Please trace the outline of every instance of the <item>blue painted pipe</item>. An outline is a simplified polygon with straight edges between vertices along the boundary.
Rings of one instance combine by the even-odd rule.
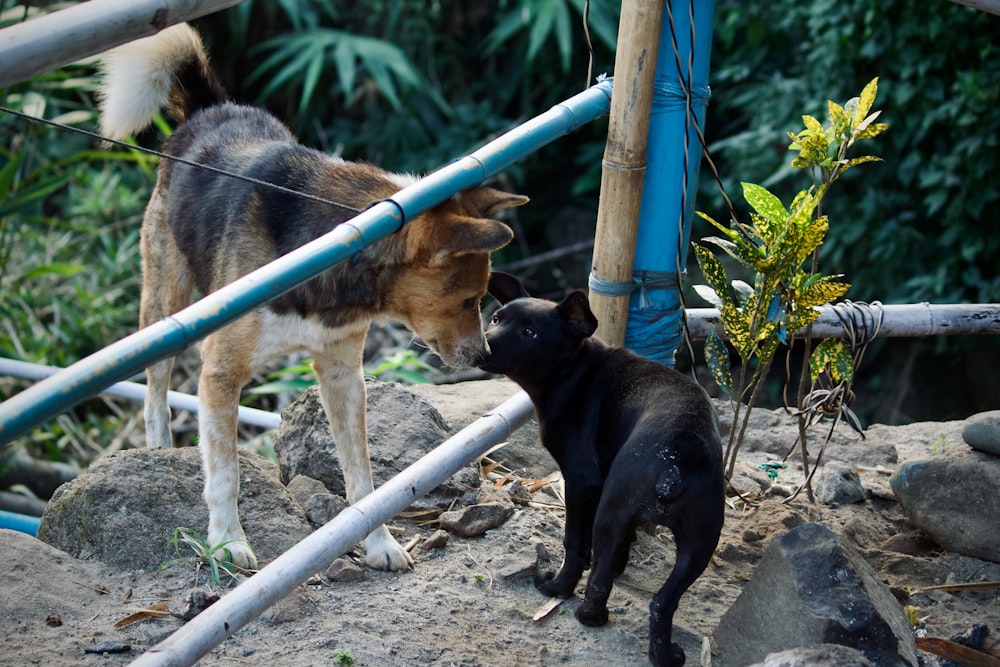
[[[701,145],[693,123],[689,120],[684,89],[690,80],[693,112],[702,127],[709,96],[708,80],[715,0],[670,0],[665,10],[660,36],[647,147],[647,165],[640,209],[633,277],[638,289],[631,293],[625,345],[642,355],[672,366],[675,352],[682,342],[683,331],[678,272],[684,270],[701,156]],[[671,35],[671,14],[680,58],[680,70]],[[694,45],[691,38],[691,8],[694,13]],[[693,48],[693,64],[689,69],[689,58]],[[685,171],[685,145],[688,153]]]
[[[5,445],[112,384],[134,375],[156,361],[175,355],[196,341],[360,251],[363,247],[395,231],[411,219],[458,192],[476,186],[505,167],[558,138],[609,112],[612,87],[611,80],[605,80],[483,146],[479,149],[398,192],[394,197],[365,211],[321,237],[205,297],[194,304],[91,355],[0,404],[0,445]]]
[[[6,529],[13,530],[35,536],[40,524],[40,518],[32,516],[11,512],[4,510],[0,510],[0,529]]]

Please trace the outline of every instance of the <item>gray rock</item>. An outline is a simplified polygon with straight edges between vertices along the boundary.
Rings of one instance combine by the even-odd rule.
[[[750,667],[874,667],[873,663],[865,657],[863,653],[853,648],[834,644],[825,644],[820,646],[796,648],[768,655],[762,663],[756,663]]]
[[[506,379],[492,379],[479,381],[439,385],[426,384],[412,386],[409,390],[432,403],[456,432],[498,406],[521,390],[515,383]],[[504,466],[520,477],[540,479],[557,470],[558,466],[539,441],[537,420],[531,419],[528,423],[511,434],[504,446],[490,454],[490,459],[503,462]]]
[[[817,498],[822,502],[828,505],[840,505],[851,504],[864,501],[867,495],[859,476],[853,468],[838,464],[831,464],[824,467],[822,471],[817,476],[817,482],[814,490]]]
[[[440,517],[441,527],[456,535],[467,538],[481,536],[491,529],[499,527],[513,512],[513,503],[482,503],[442,513]]]
[[[358,582],[367,581],[368,577],[364,570],[353,563],[343,558],[338,558],[324,571],[324,576],[331,581],[336,582]]]
[[[962,438],[969,446],[980,451],[995,455],[1000,456],[1000,410],[979,413],[969,418],[962,432]]]
[[[307,518],[315,526],[323,526],[334,518],[348,506],[347,500],[342,497],[327,493],[315,493],[306,502],[304,506]]]
[[[303,475],[297,475],[285,486],[299,505],[304,508],[311,497],[316,494],[329,494],[329,491],[322,482]]]
[[[443,549],[447,544],[449,540],[449,535],[445,530],[438,529],[429,537],[420,542],[417,548],[424,551]]]
[[[431,404],[396,383],[384,383],[368,378],[366,382],[367,394],[367,428],[374,481],[377,488],[439,445],[452,434],[442,417]],[[298,475],[304,475],[320,481],[333,495],[346,495],[341,468],[327,418],[320,404],[317,387],[311,387],[282,412],[282,423],[275,435],[274,444],[280,467],[282,481],[286,483]],[[460,471],[417,504],[421,507],[433,507],[442,505],[479,485],[479,474],[470,467]]]
[[[851,545],[822,524],[806,523],[771,541],[753,575],[734,604],[724,615],[715,631],[715,638],[720,654],[719,664],[729,666],[762,662],[769,654],[798,647],[831,644],[857,648],[873,663],[884,667],[918,665],[915,644],[903,610],[872,568]]]
[[[890,479],[891,488],[904,512],[911,522],[947,550],[995,562],[1000,562],[1000,531],[996,531],[996,517],[1000,515],[1000,458],[977,451],[962,449],[949,450],[945,455],[928,460],[907,462],[899,467]]]
[[[190,620],[220,599],[219,595],[210,589],[198,587],[188,590],[182,598],[171,601],[168,608],[170,614],[184,621]]]
[[[122,569],[152,570],[177,557],[179,552],[170,544],[176,528],[185,527],[207,536],[208,511],[202,498],[203,476],[198,448],[144,449],[117,452],[103,457],[77,478],[59,488],[45,510],[38,532],[39,539],[78,558],[94,558]],[[272,559],[308,535],[312,531],[302,510],[279,481],[275,466],[256,454],[241,450],[239,455],[241,520],[250,542],[262,563]]]

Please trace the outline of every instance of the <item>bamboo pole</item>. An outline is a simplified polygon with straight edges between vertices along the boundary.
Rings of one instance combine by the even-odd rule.
[[[242,0],[93,0],[9,26],[0,32],[0,82],[1,88],[67,64],[105,51],[118,45],[156,33],[173,24],[186,21],[239,4]]]
[[[602,283],[626,284],[631,282],[641,198],[646,166],[646,145],[656,66],[658,42],[663,12],[663,0],[625,0],[622,5],[614,77],[615,85],[611,103],[609,130],[602,166],[602,176],[589,299],[599,323],[597,335],[609,344],[623,345],[629,303],[628,292],[621,294],[613,287],[609,288]]]
[[[1000,304],[901,304],[881,306],[883,318],[877,337],[915,337],[935,335],[1000,335]],[[696,308],[686,310],[688,332],[691,339],[704,339],[711,330],[725,338],[725,334],[718,309],[711,308]],[[821,316],[812,326],[812,334],[815,339],[834,338],[844,338],[847,333],[843,323],[834,312],[834,306],[820,306]]]

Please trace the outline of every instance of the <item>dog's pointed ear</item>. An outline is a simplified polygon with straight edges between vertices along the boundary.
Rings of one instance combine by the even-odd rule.
[[[503,305],[513,300],[520,298],[526,298],[530,296],[516,277],[510,274],[502,272],[492,272],[489,279],[487,291]]]
[[[565,322],[570,335],[581,340],[592,336],[597,329],[598,321],[590,308],[587,295],[582,291],[576,290],[563,299],[557,306],[557,311]]]
[[[461,200],[484,216],[491,216],[502,210],[524,205],[529,202],[529,197],[505,192],[493,188],[485,187],[476,187],[458,194]]]
[[[477,253],[489,253],[505,246],[513,239],[513,231],[505,224],[494,219],[460,218],[452,220],[444,221],[439,220],[434,222],[442,227],[434,231],[434,237],[438,242],[430,262],[432,266],[447,263],[451,257]]]

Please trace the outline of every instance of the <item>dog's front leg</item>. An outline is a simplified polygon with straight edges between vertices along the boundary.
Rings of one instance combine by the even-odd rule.
[[[366,428],[366,394],[362,366],[363,347],[367,328],[314,356],[314,368],[319,379],[321,401],[328,418],[344,477],[348,502],[353,504],[374,491]],[[364,560],[369,566],[379,569],[394,571],[413,568],[412,558],[392,537],[385,525],[380,525],[364,539]]]
[[[237,446],[237,418],[240,391],[250,376],[249,366],[236,349],[224,349],[223,340],[246,341],[237,324],[206,338],[202,349],[203,365],[199,381],[199,446],[202,453],[205,482],[204,496],[209,510],[208,542],[210,546],[224,545],[212,555],[219,560],[226,560],[227,553],[234,564],[242,568],[257,569],[257,559],[245,536],[238,514],[239,474]],[[224,332],[225,338],[217,337]]]
[[[565,481],[566,491],[566,508],[565,531],[563,543],[565,551],[564,561],[558,572],[541,574],[536,579],[535,584],[539,591],[552,597],[567,598],[571,596],[584,570],[589,566],[593,532],[593,523],[596,510],[601,494],[601,485],[599,480],[584,480],[568,477]]]

